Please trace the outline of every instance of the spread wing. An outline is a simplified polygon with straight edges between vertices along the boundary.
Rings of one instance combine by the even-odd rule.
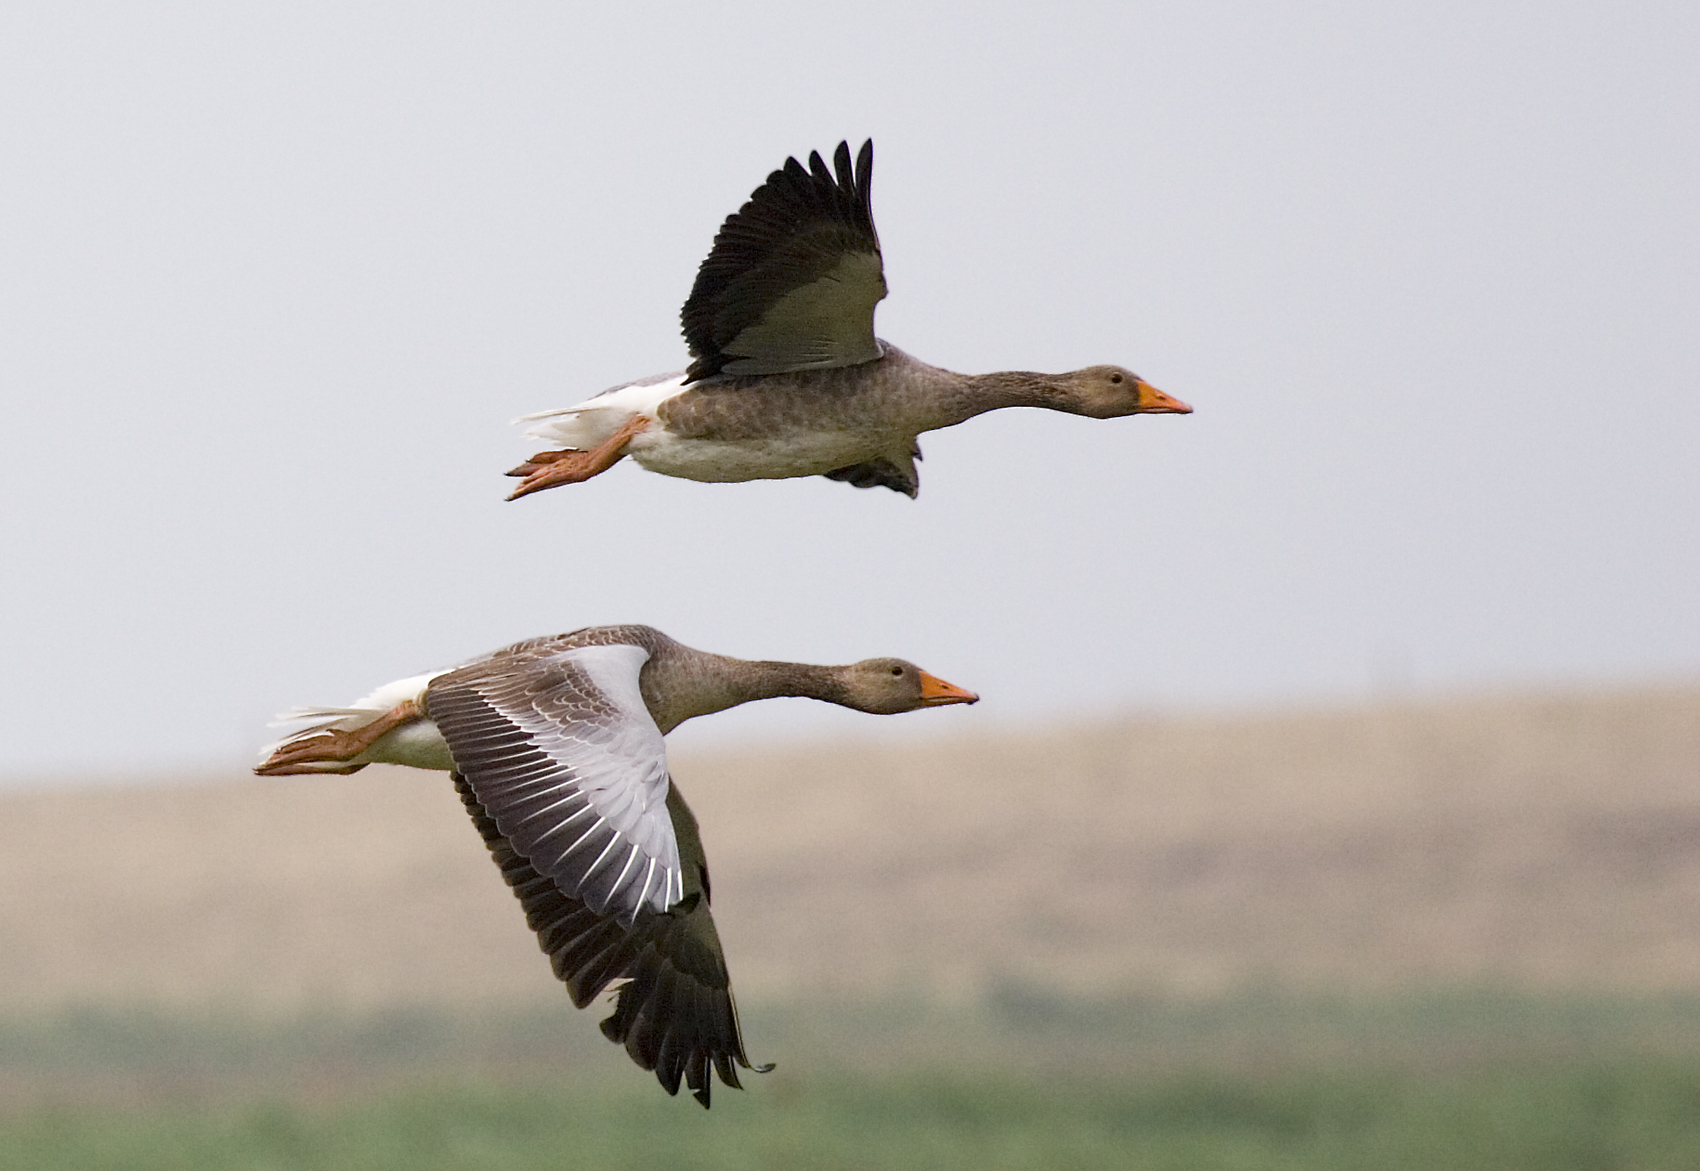
[[[427,712],[447,741],[456,769],[513,850],[542,876],[597,916],[610,915],[629,928],[643,908],[661,913],[684,895],[678,845],[666,803],[669,786],[663,738],[643,702],[637,678],[649,651],[629,643],[499,655],[438,676],[426,691]]]
[[[676,1094],[682,1079],[704,1107],[710,1106],[711,1070],[728,1086],[739,1088],[736,1066],[764,1071],[771,1066],[752,1067],[744,1048],[721,946],[709,908],[707,874],[695,820],[675,789],[669,791],[667,805],[682,843],[686,871],[685,896],[666,914],[642,910],[629,930],[569,895],[513,848],[463,776],[454,774],[454,782],[471,817],[526,914],[527,921],[577,1007],[584,1008],[614,982],[622,979],[613,1014],[601,1023],[604,1035],[624,1048],[640,1067],[652,1071],[669,1094]]]
[[[877,359],[882,353],[873,333],[874,306],[886,295],[883,265],[871,210],[872,141],[864,143],[852,169],[848,143],[840,143],[834,155],[835,175],[814,151],[807,170],[792,157],[755,190],[747,204],[724,221],[680,315],[693,358],[686,382],[721,374],[765,374],[853,365]]]

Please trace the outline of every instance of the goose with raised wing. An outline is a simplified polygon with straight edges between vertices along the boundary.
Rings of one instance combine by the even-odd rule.
[[[576,1006],[582,1008],[618,981],[615,1006],[601,1030],[674,1095],[683,1080],[704,1107],[710,1104],[711,1074],[738,1088],[737,1068],[754,1069],[744,1048],[721,944],[711,915],[708,869],[695,818],[669,775],[663,736],[684,721],[757,699],[805,696],[880,715],[976,701],[978,697],[896,658],[877,658],[839,667],[742,660],[691,649],[648,626],[611,626],[524,641],[455,668],[393,682],[345,708],[300,709],[282,718],[313,722],[268,749],[257,774],[351,773],[375,762],[449,771],[462,800]]]
[[[852,161],[848,142],[838,145],[832,169],[814,152],[807,168],[791,157],[721,227],[681,312],[683,332],[693,359],[687,370],[620,385],[572,407],[525,416],[534,426],[527,434],[555,445],[507,473],[522,480],[509,499],[593,477],[627,456],[650,471],[706,483],[822,475],[860,487],[884,486],[913,497],[918,493],[918,435],[1003,407],[1039,407],[1100,419],[1145,413],[1189,413],[1192,409],[1120,366],[1098,365],[1056,375],[1021,371],[966,375],[926,364],[874,335],[874,311],[888,290],[871,208],[872,141]]]

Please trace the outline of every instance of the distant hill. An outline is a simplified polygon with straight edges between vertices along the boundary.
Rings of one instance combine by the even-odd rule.
[[[934,998],[970,1000],[995,987],[1046,985],[1072,991],[1208,994],[1261,985],[1358,990],[1458,982],[1601,991],[1700,990],[1700,687],[1590,695],[1512,696],[1257,716],[1139,717],[971,740],[822,742],[775,751],[676,753],[673,772],[701,818],[713,873],[716,914],[743,998],[877,995],[907,989]],[[527,1001],[561,994],[444,776],[373,768],[352,777],[263,780],[237,775],[174,786],[0,795],[0,1008],[13,1012],[92,1002],[273,1008]]]

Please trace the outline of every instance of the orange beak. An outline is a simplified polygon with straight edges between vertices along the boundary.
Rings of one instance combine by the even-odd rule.
[[[944,681],[921,670],[920,677],[922,706],[937,706],[961,703],[971,704],[977,702],[979,697],[974,693]]]
[[[1193,408],[1181,401],[1159,390],[1142,380],[1136,380],[1137,402],[1137,413],[1172,413],[1183,414],[1192,413]]]

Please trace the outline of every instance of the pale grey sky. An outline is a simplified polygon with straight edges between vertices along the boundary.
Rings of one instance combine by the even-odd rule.
[[[373,685],[534,635],[608,621],[646,621],[707,650],[823,662],[897,653],[985,695],[979,707],[883,722],[796,701],[732,712],[706,735],[940,733],[1131,708],[1310,703],[1402,683],[1419,691],[1700,677],[1700,13],[1692,4],[737,5],[13,3],[0,18],[0,370],[8,422],[0,479],[0,780],[199,768],[247,757],[278,708],[350,699]],[[1195,415],[1105,421],[1008,410],[926,438],[920,500],[818,480],[718,486],[671,480],[625,465],[592,482],[507,505],[502,471],[534,448],[507,420],[685,363],[676,313],[717,226],[787,154],[875,139],[874,203],[892,294],[877,313],[880,334],[925,360],[967,371],[1121,363],[1198,408]]]

